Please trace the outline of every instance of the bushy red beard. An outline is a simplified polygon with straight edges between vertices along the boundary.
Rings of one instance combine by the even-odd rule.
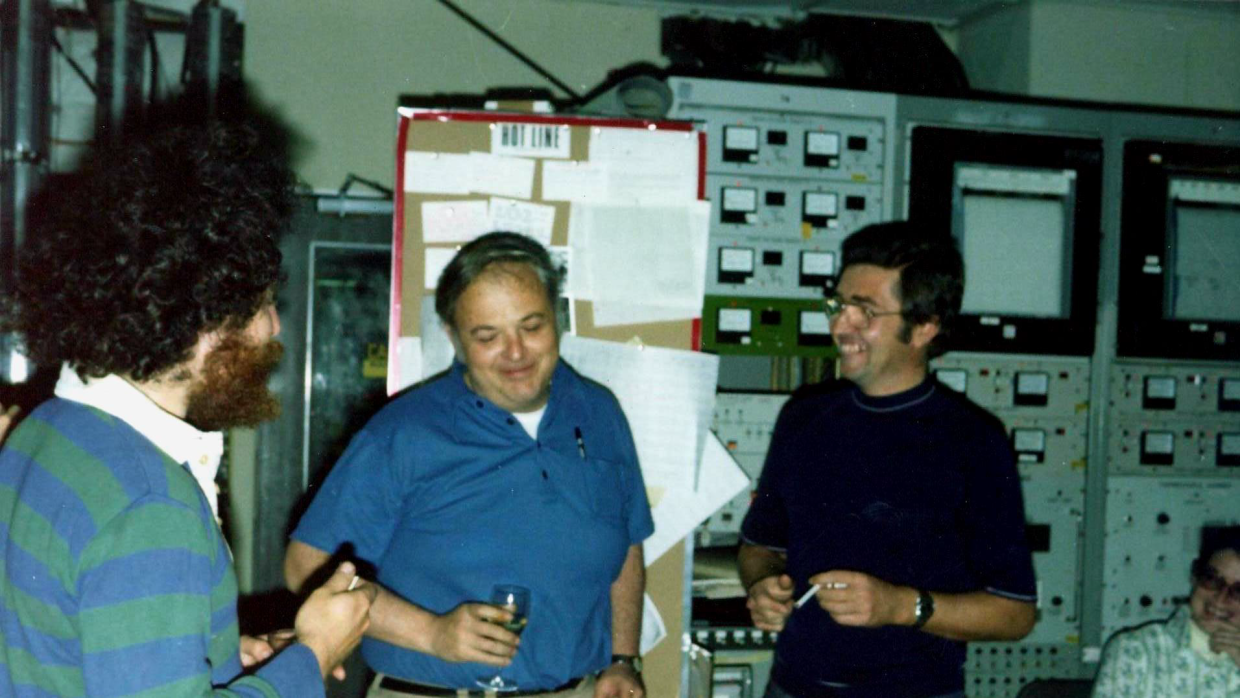
[[[283,347],[279,341],[273,339],[261,344],[254,343],[237,331],[226,335],[204,360],[202,376],[189,394],[185,420],[202,431],[218,431],[234,427],[253,426],[279,417],[281,409],[278,397],[268,390],[267,382],[282,357]]]

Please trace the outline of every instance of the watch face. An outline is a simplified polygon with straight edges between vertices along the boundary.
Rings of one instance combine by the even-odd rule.
[[[927,591],[920,591],[915,606],[915,627],[920,627],[930,618],[934,611],[934,603],[933,598]]]
[[[612,660],[612,664],[623,663],[628,665],[637,673],[641,673],[643,665],[641,657],[628,655],[613,655]]]

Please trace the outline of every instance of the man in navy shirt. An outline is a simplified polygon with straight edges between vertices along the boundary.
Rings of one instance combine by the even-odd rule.
[[[555,307],[560,279],[545,249],[534,240],[512,233],[490,233],[464,246],[439,278],[435,309],[452,339],[458,360],[446,374],[426,382],[390,403],[352,440],[293,534],[285,564],[287,581],[295,590],[342,545],[375,566],[381,588],[361,654],[379,674],[370,697],[484,695],[478,680],[498,673],[519,692],[567,698],[642,698],[639,647],[644,571],[641,543],[654,529],[630,430],[614,396],[559,360]],[[518,584],[532,591],[526,626],[520,637],[500,624],[511,619],[509,611],[486,603],[495,584]]]
[[[928,377],[927,360],[940,352],[963,296],[963,262],[950,239],[929,237],[906,221],[869,226],[846,239],[839,282],[826,304],[844,382],[792,399],[780,415],[755,499],[743,525],[739,567],[756,627],[780,632],[767,698],[919,698],[963,696],[964,641],[1015,640],[1027,635],[1034,623],[1036,594],[1031,557],[1024,540],[1024,518],[1018,473],[1003,430],[996,419]]]

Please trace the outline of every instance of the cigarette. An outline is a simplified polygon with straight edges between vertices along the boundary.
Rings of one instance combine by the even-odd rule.
[[[824,584],[815,584],[811,586],[803,596],[798,599],[794,605],[795,609],[801,607],[822,588],[834,590],[840,590],[848,588],[848,584],[841,582],[828,582]]]
[[[806,593],[794,603],[795,608],[800,608],[821,589],[821,585],[815,584],[808,589]]]
[[[358,585],[361,580],[360,575],[354,575],[346,591],[353,591]]]

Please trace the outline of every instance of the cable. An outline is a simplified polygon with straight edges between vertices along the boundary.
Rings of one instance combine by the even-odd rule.
[[[68,54],[53,33],[48,34],[52,45],[70,65],[94,95],[98,95],[97,89],[94,83],[84,71],[74,58]]]
[[[148,100],[150,104],[158,101],[160,96],[160,57],[155,36],[154,31],[148,28],[147,31],[147,38],[150,54],[150,92]]]
[[[338,192],[337,196],[344,198],[354,182],[355,183],[360,183],[368,186],[384,195],[385,198],[390,199],[394,196],[393,190],[384,186],[376,181],[361,177],[352,173],[348,173],[344,182]]]
[[[492,31],[483,25],[470,15],[459,8],[449,0],[438,0],[441,4],[510,53],[520,61],[566,93],[575,101],[581,101],[581,96],[561,81]]]

